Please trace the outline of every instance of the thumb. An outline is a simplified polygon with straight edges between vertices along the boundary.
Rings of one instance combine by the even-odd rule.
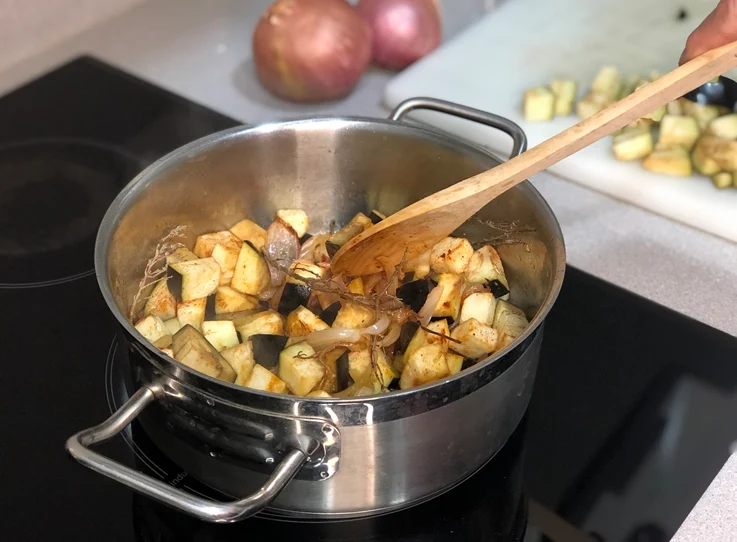
[[[737,0],[721,0],[714,11],[692,32],[687,41],[686,46],[679,60],[680,65],[707,51],[737,40]]]

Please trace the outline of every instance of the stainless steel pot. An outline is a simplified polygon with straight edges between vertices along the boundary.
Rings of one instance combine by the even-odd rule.
[[[515,343],[456,376],[411,390],[353,400],[309,399],[250,390],[201,375],[159,352],[125,319],[143,268],[159,239],[175,225],[188,224],[189,243],[201,233],[225,228],[247,215],[265,225],[279,208],[303,208],[309,212],[313,231],[325,231],[333,221],[344,223],[357,212],[375,208],[389,214],[426,195],[499,163],[491,154],[432,130],[401,121],[407,113],[418,108],[440,111],[506,131],[514,140],[516,154],[525,149],[525,136],[519,127],[503,118],[443,101],[417,98],[401,104],[387,120],[355,118],[321,118],[237,128],[214,134],[178,149],[146,169],[124,189],[109,208],[98,233],[95,258],[98,283],[106,301],[130,340],[132,377],[139,389],[104,423],[76,434],[67,441],[68,452],[84,465],[157,500],[210,522],[233,522],[269,507],[269,512],[294,517],[352,517],[382,513],[415,504],[447,490],[479,469],[501,448],[520,421],[528,405],[537,364],[543,320],[559,292],[565,265],[564,245],[558,223],[542,197],[529,183],[521,184],[484,208],[459,231],[475,243],[491,240],[498,244],[511,285],[511,301],[527,310],[532,324]],[[90,449],[91,445],[113,437],[139,415],[148,434],[172,459],[192,475],[239,500],[222,504],[188,493],[111,460]]]

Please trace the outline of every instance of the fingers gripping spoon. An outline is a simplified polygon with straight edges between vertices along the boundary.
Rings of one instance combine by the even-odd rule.
[[[590,117],[510,160],[420,200],[379,222],[345,244],[336,254],[331,263],[334,272],[352,276],[368,274],[385,269],[387,264],[398,265],[406,253],[407,259],[420,254],[451,233],[497,196],[535,174],[622,128],[737,66],[737,41],[704,53]]]

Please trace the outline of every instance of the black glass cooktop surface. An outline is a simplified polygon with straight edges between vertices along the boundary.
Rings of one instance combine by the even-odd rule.
[[[737,435],[733,414],[737,404],[737,340],[570,267],[560,297],[546,322],[545,338],[533,400],[524,422],[500,453],[476,475],[441,497],[412,509],[369,520],[304,524],[257,517],[237,525],[216,526],[201,523],[143,498],[72,461],[64,452],[64,442],[74,432],[102,421],[127,396],[122,377],[128,359],[114,321],[98,291],[93,268],[93,241],[102,215],[119,190],[145,166],[178,146],[237,122],[157,88],[91,58],[82,57],[0,98],[0,422],[4,439],[0,447],[0,532],[5,540],[149,541],[284,540],[488,541],[603,540],[614,542],[658,542],[672,535],[726,459]],[[121,437],[100,447],[104,453],[185,489],[219,496],[165,458],[136,423]]]

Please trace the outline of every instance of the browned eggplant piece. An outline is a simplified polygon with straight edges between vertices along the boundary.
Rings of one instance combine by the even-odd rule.
[[[399,346],[400,352],[404,352],[420,326],[418,322],[408,322],[402,326],[401,333],[400,331]]]
[[[286,346],[288,340],[287,336],[259,334],[250,336],[250,340],[253,346],[253,351],[255,362],[269,369],[277,367],[279,360],[279,356],[281,352]]]
[[[287,283],[284,288],[282,295],[279,302],[278,312],[282,314],[288,314],[301,305],[306,307],[311,294],[311,288],[307,285],[303,283],[299,284]]]
[[[332,304],[319,313],[318,315],[320,319],[330,326],[332,326],[342,305],[339,301]]]
[[[325,245],[327,252],[331,259],[332,258],[333,258],[340,248],[340,246],[332,242],[328,241],[326,241]]]
[[[487,282],[487,286],[496,299],[506,296],[509,292],[509,289],[500,281],[496,279]]]
[[[351,386],[354,382],[349,373],[349,361],[348,352],[346,351],[340,356],[336,362],[336,378],[338,391],[341,391]]]
[[[434,282],[429,279],[421,279],[414,281],[405,283],[397,289],[396,295],[415,312],[419,311],[426,302],[428,294],[436,285]]]
[[[377,224],[378,223],[386,218],[386,216],[376,210],[372,210],[369,216],[370,219],[373,224]]]
[[[190,325],[184,325],[172,338],[172,351],[176,360],[204,374],[230,382],[235,381],[236,373],[225,359],[207,340],[200,332]]]

